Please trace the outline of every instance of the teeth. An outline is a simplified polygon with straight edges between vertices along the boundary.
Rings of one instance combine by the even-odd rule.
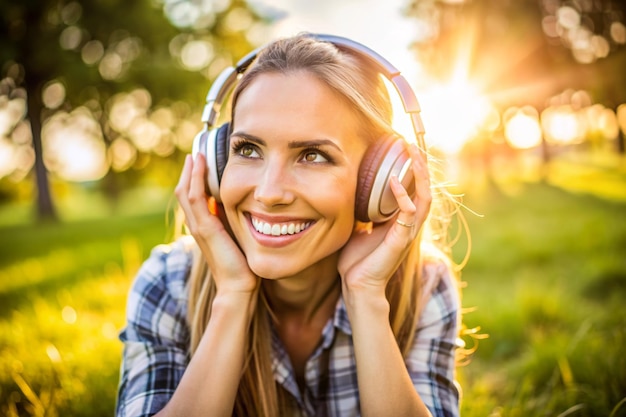
[[[254,218],[252,218],[252,222],[253,226],[256,231],[265,235],[270,235],[275,236],[296,234],[304,230],[310,226],[310,222],[300,223],[278,224],[270,224]]]

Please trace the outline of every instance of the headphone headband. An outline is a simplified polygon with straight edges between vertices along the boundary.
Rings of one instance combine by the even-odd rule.
[[[404,110],[410,116],[416,140],[420,148],[426,149],[423,136],[425,132],[420,113],[421,109],[416,96],[409,83],[391,63],[373,50],[358,42],[344,37],[324,34],[306,34],[311,38],[319,41],[331,43],[338,47],[346,49],[373,64],[377,69],[395,88],[402,102]],[[225,99],[240,77],[252,63],[264,46],[249,53],[239,60],[235,67],[229,67],[223,70],[212,84],[206,97],[206,102],[201,119],[205,124],[205,130],[210,129],[215,126],[220,110]]]

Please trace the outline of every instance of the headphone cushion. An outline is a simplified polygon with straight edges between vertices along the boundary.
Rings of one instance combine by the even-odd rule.
[[[216,169],[218,176],[218,180],[221,184],[221,179],[228,159],[229,151],[229,141],[230,127],[229,123],[223,123],[218,129],[215,136],[215,149]]]
[[[373,187],[380,168],[389,150],[397,138],[395,135],[390,135],[374,142],[367,150],[361,162],[357,182],[357,192],[355,204],[355,216],[357,220],[364,222],[369,222],[370,220],[368,213],[368,209]]]

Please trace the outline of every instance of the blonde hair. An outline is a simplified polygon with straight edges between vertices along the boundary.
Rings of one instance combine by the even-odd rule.
[[[253,64],[244,74],[233,92],[232,105],[234,110],[239,96],[253,80],[262,74],[304,72],[316,76],[350,104],[357,114],[362,129],[359,133],[371,143],[391,133],[392,107],[386,87],[376,69],[369,63],[329,43],[317,41],[305,35],[279,40],[269,45],[261,51]],[[260,290],[256,310],[251,323],[247,349],[247,360],[241,378],[233,414],[239,416],[255,415],[269,417],[281,415],[291,407],[289,395],[275,383],[271,361],[271,331],[269,319],[271,312],[262,291]],[[412,244],[408,255],[389,283],[387,289],[387,297],[390,303],[390,322],[399,347],[405,356],[410,349],[419,318],[422,268],[420,236]],[[216,293],[215,283],[199,250],[195,250],[188,286],[189,291],[188,320],[191,332],[190,351],[193,356],[210,318],[212,302]],[[440,229],[444,215],[437,217]]]

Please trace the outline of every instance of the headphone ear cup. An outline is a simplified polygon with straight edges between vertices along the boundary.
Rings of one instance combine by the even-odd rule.
[[[361,162],[357,184],[357,192],[355,204],[355,216],[358,221],[379,223],[388,220],[398,211],[398,206],[389,184],[392,176],[397,176],[412,198],[415,193],[414,179],[411,168],[411,161],[408,151],[408,145],[403,138],[395,135],[390,135],[380,139],[369,147]]]
[[[362,222],[367,222],[371,221],[369,217],[368,210],[370,198],[377,173],[384,158],[386,153],[390,147],[392,143],[388,136],[373,143],[367,150],[361,162],[359,169],[359,173],[357,181],[357,192],[355,204],[355,215],[356,219]]]
[[[230,125],[228,122],[221,125],[217,130],[215,137],[215,158],[216,164],[215,168],[217,173],[218,179],[218,183],[221,183],[221,179],[228,159],[229,154],[230,142],[229,135],[230,137]]]
[[[229,138],[230,128],[228,123],[225,124],[216,129],[204,130],[197,134],[194,140],[192,148],[192,155],[194,159],[199,152],[204,155],[206,162],[205,193],[210,196],[214,197],[217,202],[221,202],[219,187],[224,169],[228,158],[229,148]]]

